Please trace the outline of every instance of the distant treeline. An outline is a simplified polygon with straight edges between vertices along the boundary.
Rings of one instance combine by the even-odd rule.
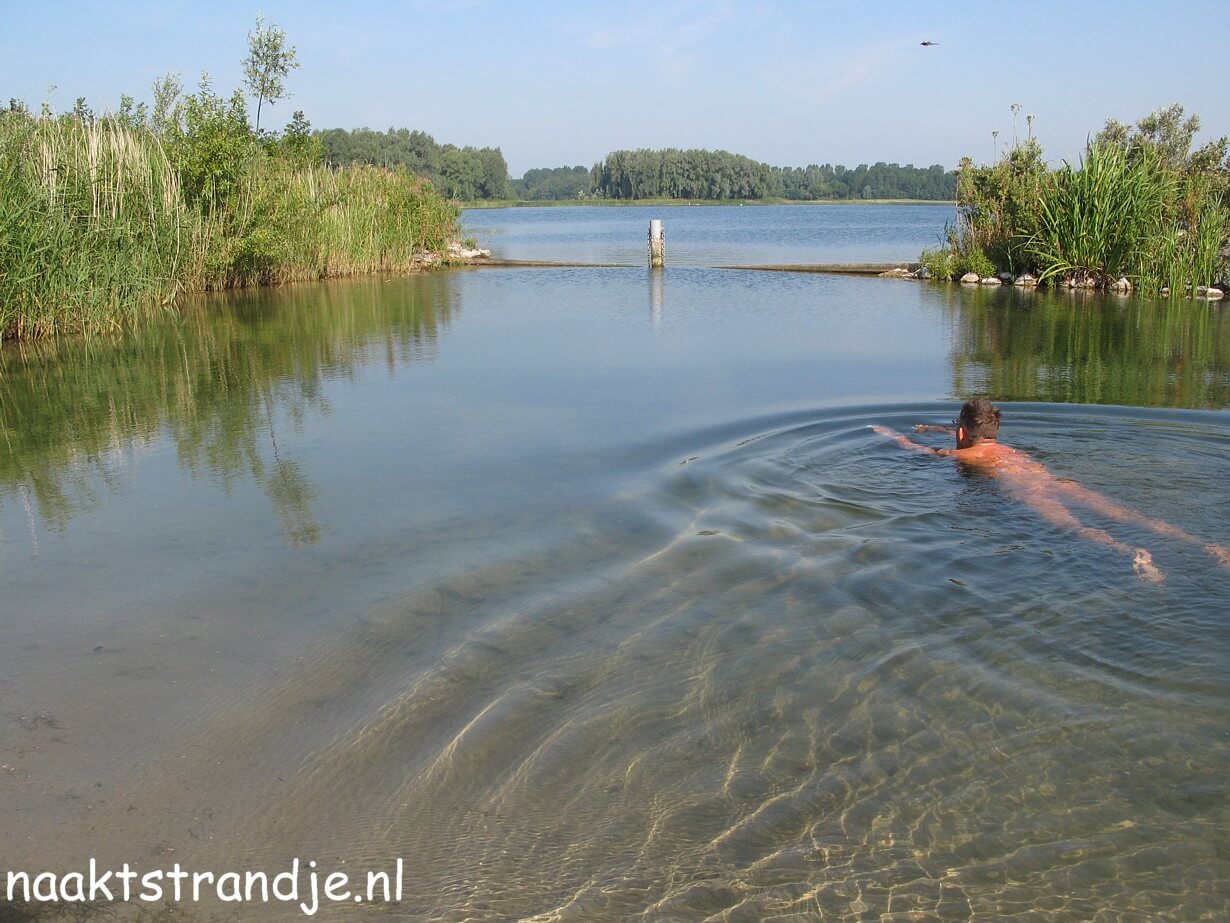
[[[572,167],[543,168],[528,170],[521,179],[512,181],[514,198],[521,200],[569,200],[586,198],[592,196],[591,183],[591,169],[579,165]]]
[[[462,201],[470,201],[512,198],[506,161],[498,147],[473,148],[438,143],[426,132],[392,128],[385,132],[360,127],[354,130],[332,129],[315,132],[322,144],[325,161],[335,165],[366,164],[390,168],[405,166],[409,171],[429,179],[445,197]]]
[[[909,199],[947,201],[955,199],[956,174],[937,164],[924,168],[893,163],[878,162],[870,167],[863,163],[852,170],[840,165],[812,165],[805,168],[773,168],[782,185],[781,192],[772,194],[793,200],[852,199]]]
[[[923,168],[883,163],[849,169],[843,166],[774,167],[723,151],[667,149],[612,152],[591,170],[591,192],[599,197],[617,199],[673,198],[706,200],[783,198],[793,200],[852,199],[903,199],[952,200],[955,195],[955,175],[939,165]]]
[[[926,168],[882,162],[850,169],[843,166],[774,167],[727,151],[689,150],[616,150],[590,169],[578,165],[528,170],[521,179],[509,180],[506,162],[498,147],[473,148],[438,143],[428,133],[395,128],[384,132],[363,128],[354,130],[336,129],[317,132],[327,162],[337,165],[360,163],[388,167],[402,166],[431,180],[446,197],[463,201],[512,199],[535,200],[679,198],[697,200],[748,199],[782,199],[802,201],[832,199],[897,199],[952,200],[955,196],[956,175],[937,164]]]

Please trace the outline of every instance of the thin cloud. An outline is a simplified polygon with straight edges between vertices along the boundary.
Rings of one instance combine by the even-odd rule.
[[[802,96],[814,102],[823,101],[861,84],[893,67],[903,54],[913,51],[919,40],[914,37],[897,37],[855,49],[835,59],[797,61],[793,65],[784,59],[765,79],[781,92],[793,96]]]
[[[606,50],[620,48],[639,48],[658,55],[663,64],[672,64],[671,59],[680,56],[690,61],[694,54],[689,51],[720,31],[723,26],[735,18],[735,6],[730,0],[719,0],[715,2],[698,2],[694,1],[660,5],[644,16],[636,15],[630,17],[633,24],[617,29],[604,28],[589,32],[582,37],[585,45],[594,50]]]
[[[448,15],[477,8],[493,5],[494,0],[415,0],[411,4],[411,8],[416,12],[422,14],[437,14]]]

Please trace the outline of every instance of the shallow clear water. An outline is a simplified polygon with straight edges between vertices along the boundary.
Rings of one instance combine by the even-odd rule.
[[[499,259],[646,264],[649,220],[662,219],[666,235],[666,256],[669,266],[709,267],[725,265],[806,264],[917,260],[922,249],[939,247],[946,221],[952,219],[952,205],[860,205],[847,203],[773,206],[687,206],[537,207],[465,210],[462,218],[466,233],[473,235]]]
[[[280,870],[292,855],[363,871],[406,859],[405,917],[429,919],[749,919],[922,913],[941,918],[1223,918],[1230,910],[1230,685],[1230,572],[1197,547],[1091,514],[1088,521],[1153,552],[1167,582],[1143,583],[1123,555],[1041,521],[990,479],[894,447],[867,428],[951,420],[958,396],[984,393],[1004,402],[1004,438],[1068,477],[1207,540],[1230,545],[1230,318],[1216,307],[966,289],[860,278],[675,268],[654,276],[642,269],[480,270],[261,291],[211,300],[123,339],[6,349],[0,381],[0,824],[5,868],[67,868],[89,856],[144,865]]]

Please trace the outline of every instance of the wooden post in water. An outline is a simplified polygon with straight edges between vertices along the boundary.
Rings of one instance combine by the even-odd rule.
[[[661,219],[652,219],[649,226],[649,264],[651,268],[664,268],[665,235]]]

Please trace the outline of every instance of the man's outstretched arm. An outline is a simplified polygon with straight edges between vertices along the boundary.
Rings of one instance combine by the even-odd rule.
[[[917,424],[912,428],[916,434],[931,432],[943,433],[951,435],[955,434],[956,428],[952,426],[945,425],[925,424]]]
[[[873,425],[869,428],[880,435],[890,439],[896,442],[904,448],[926,454],[937,455],[943,454],[942,452],[912,441],[907,437],[888,428],[878,425]]]

